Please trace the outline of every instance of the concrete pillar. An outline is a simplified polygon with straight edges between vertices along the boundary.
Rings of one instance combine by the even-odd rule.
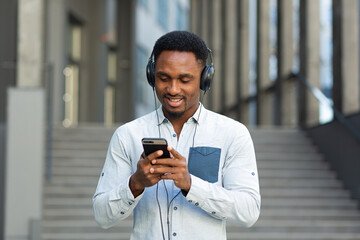
[[[249,96],[249,12],[249,4],[248,0],[241,0],[237,2],[237,19],[238,23],[237,38],[237,67],[236,65],[237,71],[236,77],[237,85],[238,99],[242,100]],[[238,118],[242,123],[247,124],[249,123],[249,104],[242,101],[239,105],[238,112]]]
[[[45,4],[43,0],[18,0],[18,34],[17,51],[18,55],[17,64],[17,87],[8,90],[7,121],[7,134],[5,190],[5,240],[22,240],[29,239],[29,234],[38,235],[31,228],[35,222],[40,223],[42,216],[42,195],[44,170],[44,146],[45,142],[44,138],[45,122],[45,90],[41,87],[45,84],[43,82],[44,68],[44,20]]]
[[[359,111],[359,41],[359,2],[356,0],[348,0],[344,1],[338,0],[334,0],[333,3],[333,80],[333,98],[335,106],[345,115],[351,114]]]
[[[117,57],[119,62],[119,66],[117,69],[117,76],[119,76],[119,80],[117,81],[116,92],[116,98],[115,102],[119,105],[116,109],[115,118],[115,122],[127,122],[133,119],[135,114],[134,111],[134,104],[129,104],[129,101],[133,103],[135,102],[134,85],[135,81],[129,80],[134,78],[135,74],[135,68],[133,68],[135,59],[135,48],[134,44],[135,34],[134,27],[135,23],[135,7],[136,1],[126,0],[128,1],[117,1],[117,12],[118,20],[117,24],[118,28],[117,36],[118,42],[118,53]]]
[[[269,73],[270,42],[269,22],[270,18],[269,14],[270,8],[270,4],[268,0],[264,1],[258,0],[257,3],[257,91],[258,95],[257,100],[257,125],[272,125],[273,102],[273,98],[270,94],[265,92],[264,90],[271,85]]]
[[[293,13],[293,5],[292,1],[284,0],[277,0],[278,12],[277,44],[278,54],[278,76],[276,86],[276,109],[279,109],[276,114],[275,123],[278,123],[282,125],[292,126],[296,126],[297,121],[296,94],[296,83],[287,81],[286,80],[291,72],[293,63]]]
[[[44,13],[45,7],[44,0],[19,0],[18,7],[18,54],[17,85],[20,87],[38,87],[43,85],[43,72],[44,38]]]
[[[60,124],[64,118],[63,114],[64,104],[63,98],[64,90],[64,80],[65,82],[63,71],[66,67],[65,62],[67,52],[65,47],[66,37],[66,27],[67,15],[65,9],[66,8],[65,1],[47,1],[46,30],[46,47],[45,58],[48,66],[45,70],[48,74],[46,74],[46,81],[51,80],[48,78],[52,77],[53,83],[52,82],[53,89],[53,93],[51,97],[54,104],[50,107],[53,109],[52,113],[53,115],[54,123]],[[52,76],[50,75],[49,69],[49,65],[53,69]]]
[[[319,8],[319,0],[301,0],[300,3],[300,74],[304,76],[309,83],[315,87],[319,88],[320,82],[320,72],[319,35],[320,31]],[[309,126],[318,124],[319,120],[319,103],[313,96],[310,91],[300,84],[299,100],[300,104],[299,120],[300,124]]]
[[[237,53],[236,42],[236,26],[237,22],[236,13],[236,0],[229,0],[222,2],[225,8],[225,14],[224,18],[225,22],[225,36],[223,50],[225,53],[225,57],[223,60],[225,63],[224,73],[225,95],[224,97],[225,101],[225,108],[227,109],[236,105],[237,103],[237,78],[236,74],[237,72],[236,57]],[[232,111],[226,114],[230,116],[230,117],[237,118],[236,111]]]
[[[221,98],[222,90],[221,89],[224,81],[223,76],[223,71],[222,54],[223,50],[222,39],[222,13],[221,8],[222,0],[213,0],[211,4],[212,4],[212,11],[211,15],[212,21],[212,30],[210,34],[211,42],[212,42],[211,46],[210,46],[213,52],[215,72],[214,80],[212,84],[210,92],[210,96],[212,99],[212,109],[215,111],[220,112],[222,106],[221,102]]]
[[[7,125],[6,172],[5,227],[5,240],[25,240],[29,239],[30,229],[30,223],[34,221],[39,221],[42,217],[42,195],[44,170],[44,144],[45,94],[44,90],[40,88],[10,88],[8,91],[8,108]]]
[[[205,42],[208,46],[209,48],[209,33],[208,35],[209,29],[209,25],[211,24],[209,21],[209,5],[210,1],[208,0],[200,0],[199,2],[201,7],[199,9],[200,12],[199,17],[201,17],[201,22],[200,20],[201,27],[199,30],[198,34]],[[211,106],[209,106],[210,99],[207,95],[206,97],[204,97],[202,101],[207,108],[211,108]],[[207,61],[210,62],[210,60]]]

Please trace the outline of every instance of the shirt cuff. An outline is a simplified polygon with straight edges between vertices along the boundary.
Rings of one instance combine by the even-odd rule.
[[[124,203],[123,207],[127,209],[131,208],[133,204],[135,206],[142,197],[144,193],[144,192],[135,198],[134,197],[129,186],[130,176],[129,176],[127,180],[112,192],[109,199],[111,201],[115,201],[120,200]]]
[[[203,207],[205,203],[206,199],[206,196],[208,196],[209,188],[208,183],[209,185],[209,183],[193,175],[189,175],[191,176],[191,186],[189,191],[185,198],[188,202],[194,205],[199,207]]]

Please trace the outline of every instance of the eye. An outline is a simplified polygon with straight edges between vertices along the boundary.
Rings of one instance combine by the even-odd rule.
[[[191,81],[191,79],[186,77],[184,78],[180,78],[180,81],[183,83],[187,83]]]
[[[163,82],[167,81],[167,78],[165,77],[159,77],[159,80]]]

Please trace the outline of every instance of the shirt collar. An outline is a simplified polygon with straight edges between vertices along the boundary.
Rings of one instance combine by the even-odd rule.
[[[199,101],[199,106],[195,113],[194,113],[192,117],[190,117],[187,121],[188,123],[192,121],[199,124],[203,121],[206,110],[202,103],[200,102]],[[157,111],[158,119],[156,119],[157,121],[157,125],[161,125],[161,123],[165,123],[169,121],[165,116],[162,110],[162,106],[161,106],[155,111]]]

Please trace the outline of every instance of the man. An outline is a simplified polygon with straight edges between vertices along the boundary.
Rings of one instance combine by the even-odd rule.
[[[256,163],[253,145],[250,135],[245,126],[238,122],[205,109],[200,102],[200,89],[207,90],[211,80],[213,71],[206,63],[210,52],[203,40],[193,33],[182,31],[176,31],[163,35],[155,44],[148,68],[148,81],[155,89],[158,98],[162,106],[155,111],[118,128],[111,139],[105,163],[93,201],[95,219],[102,228],[109,228],[134,213],[134,223],[131,239],[141,240],[146,239],[207,239],[226,239],[226,221],[233,221],[244,227],[249,227],[256,222],[260,211],[260,197]],[[141,139],[146,137],[161,137],[167,139],[171,158],[158,158],[164,153],[160,150],[144,156]],[[210,73],[203,74],[204,67]]]

